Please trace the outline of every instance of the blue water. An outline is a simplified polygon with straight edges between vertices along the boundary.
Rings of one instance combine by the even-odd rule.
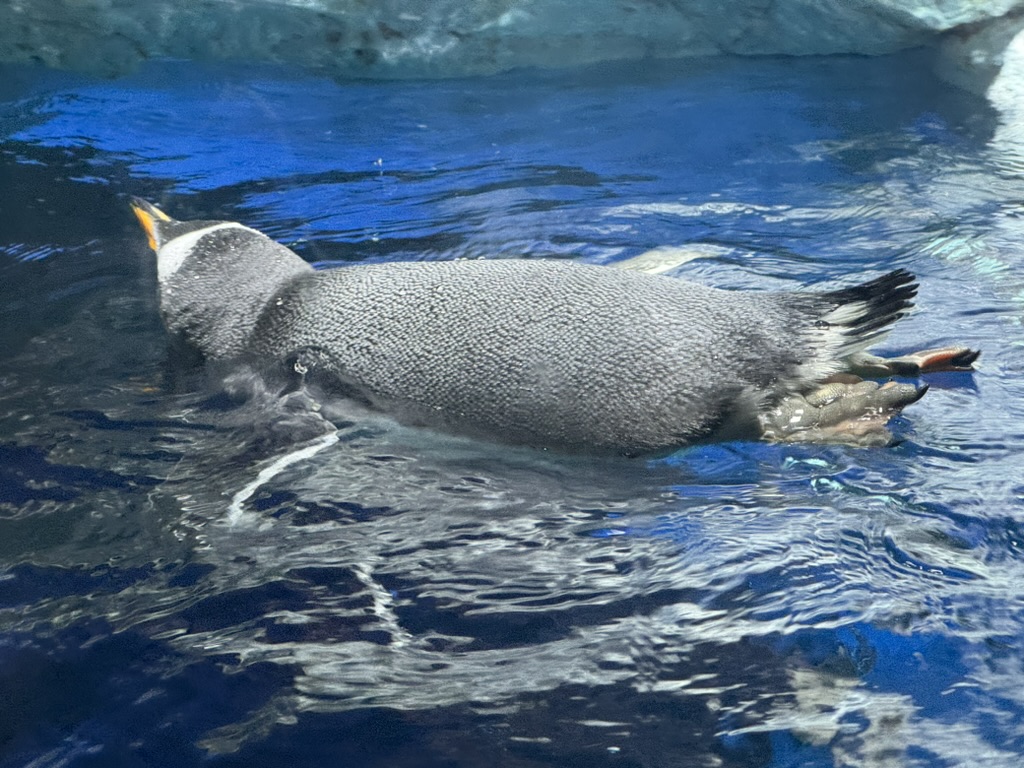
[[[0,98],[0,766],[310,765],[407,766],[1019,766],[1024,758],[1024,461],[1022,148],[992,105],[934,79],[922,53],[886,58],[767,59],[632,65],[423,83],[338,83],[290,71],[164,63],[113,82],[5,66]],[[899,445],[883,449],[736,443],[691,450],[652,462],[572,459],[466,441],[375,422],[345,426],[332,442],[298,442],[285,416],[259,398],[237,404],[169,362],[157,308],[154,263],[125,203],[131,193],[157,202],[178,218],[230,218],[264,230],[322,267],[369,261],[524,255],[613,263],[664,245],[685,256],[677,275],[725,287],[789,288],[905,266],[920,277],[919,310],[896,326],[887,351],[964,342],[985,350],[978,373],[936,376],[930,393],[895,422]]]

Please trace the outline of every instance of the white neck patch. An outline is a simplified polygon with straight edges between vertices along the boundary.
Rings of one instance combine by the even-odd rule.
[[[249,229],[243,225],[233,222],[222,222],[184,234],[160,246],[157,253],[158,280],[162,283],[166,281],[177,272],[191,254],[197,244],[205,235],[218,230],[230,228]]]

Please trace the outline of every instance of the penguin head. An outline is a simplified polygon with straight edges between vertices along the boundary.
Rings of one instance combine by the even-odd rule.
[[[159,279],[162,284],[181,269],[189,259],[196,255],[196,246],[203,235],[222,229],[234,228],[248,230],[245,226],[236,222],[213,220],[202,220],[180,221],[173,219],[154,205],[138,197],[133,197],[131,203],[132,210],[147,235],[150,248],[156,253]]]
[[[161,310],[167,329],[209,358],[226,358],[242,353],[261,311],[271,297],[293,278],[314,271],[297,254],[259,232],[236,222],[212,220],[177,221],[144,199],[132,198],[131,207],[147,235],[149,246],[156,252]]]

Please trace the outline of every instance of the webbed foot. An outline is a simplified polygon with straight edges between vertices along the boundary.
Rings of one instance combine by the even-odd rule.
[[[890,382],[881,385],[871,381],[844,382],[832,381],[805,395],[794,394],[787,397],[773,409],[759,416],[764,440],[779,442],[804,442],[841,443],[862,446],[881,446],[891,444],[892,436],[885,424],[905,407],[921,398],[929,387],[902,383]]]
[[[906,355],[889,358],[880,357],[864,352],[853,355],[846,359],[849,372],[860,377],[912,376],[945,371],[974,371],[973,365],[981,351],[959,346],[948,347],[917,351]]]

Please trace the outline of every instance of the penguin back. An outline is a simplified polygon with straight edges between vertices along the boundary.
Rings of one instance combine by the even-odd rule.
[[[765,359],[792,366],[796,358],[764,332],[762,325],[783,326],[788,320],[769,294],[729,292],[658,276],[557,260],[482,260],[476,261],[397,263],[350,267],[307,275],[291,282],[269,302],[251,338],[254,357],[292,360],[298,352],[344,394],[396,415],[402,421],[546,447],[640,453],[704,439],[728,427],[740,436],[756,436],[756,410],[774,373],[765,369]]]

